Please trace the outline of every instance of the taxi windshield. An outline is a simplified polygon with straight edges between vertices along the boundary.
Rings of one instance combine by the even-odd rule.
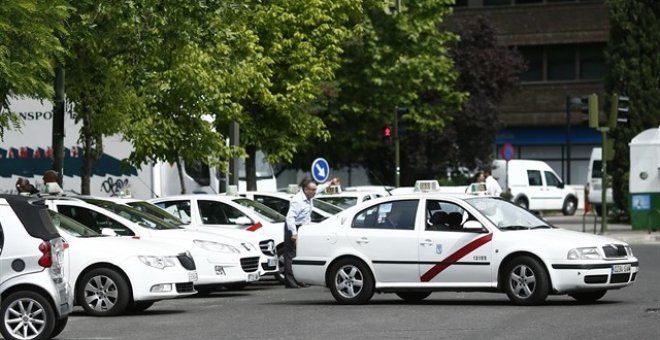
[[[342,209],[346,209],[352,207],[358,203],[358,198],[353,196],[333,196],[327,195],[329,196],[318,196],[314,198],[315,202],[321,201],[329,203]]]
[[[238,198],[233,200],[234,202],[239,204],[249,209],[268,222],[274,223],[285,222],[285,216],[281,214],[273,209],[259,202],[246,198]]]
[[[125,205],[103,200],[85,199],[86,202],[99,206],[127,219],[141,226],[146,228],[158,230],[183,229],[183,228],[168,222],[164,220],[131,207]]]
[[[477,209],[480,213],[494,224],[499,230],[523,230],[543,228],[554,228],[554,227],[527,210],[516,205],[511,202],[496,198],[490,197],[476,197],[464,200]]]

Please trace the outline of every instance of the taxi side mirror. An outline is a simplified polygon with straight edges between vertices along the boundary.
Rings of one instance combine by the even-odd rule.
[[[468,221],[463,224],[463,229],[466,231],[473,231],[471,232],[481,231],[483,230],[483,226],[480,222],[472,220],[470,221]]]
[[[234,223],[237,225],[249,225],[253,224],[252,220],[249,218],[245,216],[241,216],[241,217],[236,218]]]
[[[116,232],[113,229],[109,228],[102,228],[101,230],[101,234],[107,236],[118,236]]]

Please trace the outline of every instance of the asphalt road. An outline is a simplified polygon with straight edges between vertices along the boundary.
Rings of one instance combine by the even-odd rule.
[[[159,302],[142,314],[105,318],[83,316],[78,306],[70,317],[69,323],[58,339],[317,339],[321,340],[342,339],[533,339],[657,339],[660,329],[660,244],[645,244],[632,247],[636,255],[640,259],[641,269],[637,283],[627,288],[608,292],[602,300],[592,305],[580,305],[568,296],[551,296],[543,306],[521,307],[511,305],[504,294],[437,292],[419,304],[405,303],[393,294],[376,295],[370,304],[361,306],[344,306],[336,304],[328,290],[319,286],[300,289],[285,289],[274,281],[260,282],[238,292],[218,292],[206,297],[196,297]]]

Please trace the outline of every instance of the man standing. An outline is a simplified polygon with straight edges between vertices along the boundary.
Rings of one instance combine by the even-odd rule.
[[[298,228],[311,222],[312,204],[312,200],[316,193],[325,189],[325,185],[318,186],[317,182],[309,178],[304,178],[300,184],[301,190],[295,194],[291,201],[286,217],[284,232],[283,257],[284,255],[284,275],[285,287],[290,288],[297,288],[306,286],[305,284],[297,282],[293,276],[292,267],[292,261],[296,254],[296,245],[298,234]],[[339,178],[334,178],[330,181],[330,185],[335,185],[339,182]]]
[[[48,194],[58,194],[63,192],[62,188],[59,186],[58,181],[59,173],[53,170],[47,170],[44,174],[43,178],[44,182],[44,192]]]
[[[491,169],[487,169],[483,172],[486,177],[485,182],[486,184],[487,194],[491,196],[499,197],[502,192],[502,189],[496,179],[492,176]]]

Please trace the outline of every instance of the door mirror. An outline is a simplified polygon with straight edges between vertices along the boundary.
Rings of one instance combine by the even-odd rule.
[[[463,230],[466,231],[473,231],[471,232],[481,231],[483,230],[483,226],[480,222],[472,220],[470,221],[466,221],[463,225]]]
[[[245,216],[241,216],[241,217],[236,218],[234,223],[238,225],[252,225],[253,223],[251,219]]]
[[[557,185],[558,188],[563,189],[565,185],[564,184],[563,182],[559,182]]]
[[[118,235],[113,229],[109,228],[102,228],[101,230],[101,234],[107,236],[118,236]]]

